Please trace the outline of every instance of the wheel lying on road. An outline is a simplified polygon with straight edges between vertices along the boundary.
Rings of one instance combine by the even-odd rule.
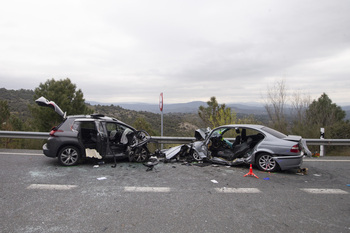
[[[78,164],[80,157],[81,157],[80,152],[76,147],[72,146],[65,146],[59,151],[58,158],[60,164],[66,166],[73,166]]]
[[[256,164],[259,170],[271,172],[275,171],[279,169],[279,165],[277,163],[270,154],[261,154],[257,156],[256,160]]]

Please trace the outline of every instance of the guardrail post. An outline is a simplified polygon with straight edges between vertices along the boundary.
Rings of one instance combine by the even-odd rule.
[[[324,141],[325,129],[324,128],[320,128],[320,139],[323,139]],[[324,156],[325,154],[324,145],[320,145],[320,156]]]

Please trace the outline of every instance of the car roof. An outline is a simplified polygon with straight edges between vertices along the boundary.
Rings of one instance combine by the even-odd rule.
[[[235,128],[237,127],[238,128],[244,128],[259,129],[259,130],[265,127],[266,127],[266,126],[255,124],[231,124],[229,125],[223,125],[216,128],[226,127]]]
[[[99,114],[93,114],[91,115],[73,115],[67,116],[67,119],[89,119],[94,120],[98,119],[99,120],[113,122],[117,122],[125,124],[126,123],[124,123],[120,121],[115,118],[110,117]]]
[[[67,119],[78,120],[83,120],[81,121],[88,120],[98,120],[106,122],[113,122],[121,124],[133,129],[134,130],[136,131],[136,129],[130,125],[127,124],[115,118],[110,117],[102,115],[103,114],[94,114],[90,115],[73,115],[67,116]]]

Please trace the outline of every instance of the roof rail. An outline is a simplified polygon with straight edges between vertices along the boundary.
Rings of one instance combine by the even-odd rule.
[[[105,115],[101,114],[91,114],[91,117],[94,118],[99,119],[97,118],[105,117]]]

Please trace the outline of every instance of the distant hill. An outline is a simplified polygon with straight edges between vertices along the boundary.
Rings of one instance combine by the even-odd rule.
[[[0,88],[0,99],[8,102],[11,113],[15,114],[21,118],[25,118],[29,116],[28,104],[33,104],[34,90],[19,89],[21,90],[8,90],[4,88]],[[234,110],[239,116],[246,115],[255,115],[259,119],[264,119],[267,115],[266,111],[263,105],[258,103],[229,103],[225,105]],[[202,101],[194,101],[186,103],[164,104],[164,114],[174,114],[178,113],[185,114],[197,114],[200,106],[207,106],[207,103]],[[93,101],[85,101],[89,104],[93,106],[97,105],[106,106],[119,106],[124,109],[136,111],[151,112],[151,113],[160,114],[160,112],[158,104],[138,103],[101,103]],[[341,106],[346,113],[346,119],[350,120],[350,106]]]
[[[158,104],[138,103],[103,103],[91,101],[87,101],[89,104],[94,105],[110,105],[119,106],[126,109],[137,111],[145,111],[155,113],[160,113],[159,106]],[[169,113],[197,113],[199,106],[204,105],[207,103],[199,101],[195,101],[193,102],[186,103],[166,104],[164,105],[163,112],[164,114]]]
[[[17,115],[19,118],[24,119],[30,116],[28,105],[29,104],[31,104],[33,100],[34,92],[33,90],[22,89],[18,90],[8,90],[4,88],[0,88],[0,99],[8,102],[9,109],[11,113]]]
[[[192,101],[194,102],[182,103],[168,104],[164,104],[163,112],[164,114],[171,113],[198,113],[199,106],[207,106],[207,103],[202,101]],[[225,104],[232,109],[237,113],[248,115],[252,114],[257,115],[267,115],[265,108],[261,105],[257,103],[249,104],[242,104],[238,103],[236,104],[233,103],[229,104]],[[137,111],[145,111],[155,113],[160,113],[158,104],[138,103],[112,103],[112,105],[121,107],[127,109]],[[92,105],[111,105],[111,104],[95,102],[91,101],[86,101]]]

